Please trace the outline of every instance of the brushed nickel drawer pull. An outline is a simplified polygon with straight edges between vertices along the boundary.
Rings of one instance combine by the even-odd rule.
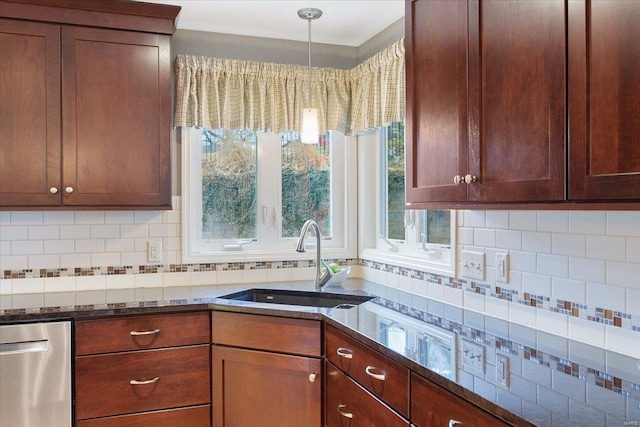
[[[366,373],[373,378],[381,381],[385,381],[386,377],[384,371],[382,371],[383,373],[382,374],[378,374],[372,371],[377,370],[379,370],[378,369],[372,366],[367,366],[365,370]]]
[[[455,419],[450,419],[449,422],[448,427],[454,427],[456,425],[463,425],[463,423],[459,421],[453,420]]]
[[[353,418],[353,414],[354,413],[342,411],[346,408],[347,408],[347,405],[341,404],[340,403],[337,407],[337,411],[341,414],[340,415],[346,418],[352,419]]]
[[[145,331],[130,331],[130,335],[132,336],[136,336],[153,335],[160,333],[161,330],[159,329],[153,329],[155,330]]]
[[[353,357],[353,351],[350,349],[342,347],[339,347],[336,351],[336,352],[340,357],[348,359],[352,359]]]
[[[130,384],[133,385],[145,385],[152,384],[156,382],[160,379],[160,377],[156,377],[150,380],[141,381],[135,380],[130,380]]]

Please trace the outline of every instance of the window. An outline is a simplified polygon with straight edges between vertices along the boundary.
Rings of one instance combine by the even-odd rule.
[[[361,178],[363,182],[358,189],[370,208],[361,213],[360,220],[363,224],[360,229],[364,242],[364,249],[361,253],[361,257],[374,260],[412,267],[441,274],[455,274],[455,212],[444,210],[405,210],[404,122],[396,122],[361,139],[359,161],[362,169]],[[378,166],[366,168],[367,163]],[[366,224],[375,224],[375,227],[367,227]],[[371,150],[370,146],[376,146],[377,150]]]
[[[356,144],[338,132],[331,132],[321,137],[318,145],[301,144],[297,134],[256,133],[249,130],[208,130],[189,128],[182,131],[183,249],[183,262],[262,260],[286,260],[313,257],[313,253],[299,254],[294,250],[302,225],[309,218],[315,219],[321,227],[323,257],[356,257],[355,219],[355,192],[354,188],[355,172],[348,162],[355,163]]]

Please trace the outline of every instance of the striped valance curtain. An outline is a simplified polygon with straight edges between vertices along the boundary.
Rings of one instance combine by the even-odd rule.
[[[301,110],[307,106],[308,80],[308,68],[303,66],[257,62],[187,55],[178,55],[175,64],[177,87],[174,126],[193,126],[214,129],[222,128],[233,129],[248,128],[258,131],[289,132],[301,130]],[[337,130],[347,134],[355,134],[404,117],[404,42],[400,40],[352,70],[314,67],[312,74],[312,95],[313,107],[318,108],[320,132],[324,133],[328,130]]]

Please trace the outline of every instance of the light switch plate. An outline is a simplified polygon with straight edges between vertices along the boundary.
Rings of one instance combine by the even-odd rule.
[[[485,280],[485,254],[480,252],[466,251],[462,250],[462,276],[483,281]]]
[[[504,354],[496,353],[496,382],[508,388],[509,386],[510,375],[509,366],[509,358]]]
[[[498,282],[507,283],[509,282],[509,257],[508,253],[496,253],[496,279]]]
[[[484,374],[485,370],[485,347],[481,344],[468,340],[462,338],[462,357],[463,365],[466,367],[476,371],[476,372]]]

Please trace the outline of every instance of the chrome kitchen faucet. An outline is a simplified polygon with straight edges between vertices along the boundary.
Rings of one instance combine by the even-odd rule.
[[[308,219],[303,225],[299,239],[297,243],[296,250],[298,252],[305,252],[305,240],[312,228],[316,238],[316,272],[314,282],[315,291],[321,291],[323,286],[326,285],[333,275],[333,271],[331,269],[321,257],[321,237],[322,239],[320,228],[316,221],[312,219]]]

